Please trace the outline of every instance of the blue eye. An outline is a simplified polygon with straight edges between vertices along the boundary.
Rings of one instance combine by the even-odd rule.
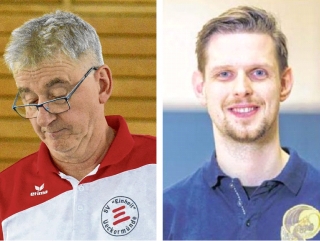
[[[228,72],[223,72],[219,74],[221,77],[227,77],[231,74]]]
[[[223,72],[219,72],[216,76],[217,79],[220,80],[229,80],[233,78],[233,73],[230,71],[221,71]]]
[[[268,76],[268,75],[267,71],[266,71],[262,69],[256,69],[251,72],[251,77],[254,79],[259,80],[263,80],[267,78]]]

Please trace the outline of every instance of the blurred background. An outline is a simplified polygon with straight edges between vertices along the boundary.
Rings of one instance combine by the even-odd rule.
[[[164,104],[163,115],[163,187],[165,188],[192,173],[205,162],[210,160],[214,147],[211,121],[204,107],[200,106],[192,90],[191,79],[192,73],[197,67],[195,51],[195,45],[197,33],[208,20],[220,14],[229,8],[241,5],[248,5],[260,7],[272,12],[278,20],[288,40],[289,58],[289,64],[292,68],[295,83],[290,98],[281,106],[280,121],[281,146],[288,146],[297,150],[299,154],[317,168],[320,169],[320,29],[319,0],[308,0],[304,1],[296,0],[199,0],[163,0],[163,45],[162,49],[163,55],[163,100]]]
[[[0,171],[17,161],[21,158],[36,151],[40,142],[33,130],[28,120],[24,120],[15,113],[11,108],[16,92],[15,83],[3,60],[3,53],[11,32],[28,20],[59,9],[74,12],[92,25],[97,31],[101,41],[105,63],[110,67],[113,74],[114,83],[112,96],[106,104],[106,115],[118,114],[124,116],[132,133],[156,135],[156,0],[0,0],[0,51],[1,55],[0,70]]]

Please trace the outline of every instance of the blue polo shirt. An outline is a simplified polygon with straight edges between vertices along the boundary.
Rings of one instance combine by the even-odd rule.
[[[292,149],[286,149],[290,156],[289,160],[283,170],[276,178],[263,182],[252,194],[249,199],[238,178],[233,179],[225,175],[219,167],[214,153],[210,162],[206,163],[192,175],[165,190],[163,199],[164,211],[164,240],[218,240],[222,239],[277,240],[291,240],[295,239],[300,240],[316,239],[320,240],[320,172],[305,161]]]

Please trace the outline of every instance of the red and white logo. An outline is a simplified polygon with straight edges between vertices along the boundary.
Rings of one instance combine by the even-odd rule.
[[[118,196],[109,200],[104,206],[101,213],[101,222],[104,229],[107,233],[113,236],[123,236],[129,234],[136,226],[138,222],[139,216],[138,208],[135,202],[131,199],[127,197],[122,196]]]
[[[44,195],[48,193],[48,190],[44,190],[43,192],[44,186],[44,184],[40,185],[42,186],[35,186],[35,188],[36,192],[32,192],[31,191],[30,196],[35,196]]]

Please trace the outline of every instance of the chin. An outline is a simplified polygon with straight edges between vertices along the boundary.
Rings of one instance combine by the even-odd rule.
[[[240,136],[230,135],[231,138],[235,141],[242,143],[253,143],[258,141],[264,136]]]
[[[67,142],[63,140],[61,141],[52,141],[49,143],[45,143],[50,151],[64,153],[68,152],[72,150],[73,146],[72,147],[69,143],[65,143]]]
[[[263,139],[266,135],[271,126],[270,123],[269,125],[265,119],[259,124],[253,124],[245,126],[241,125],[241,126],[237,125],[233,125],[226,123],[225,127],[224,125],[225,134],[235,141],[245,143],[251,143],[256,142]]]
[[[267,129],[265,128],[261,128],[261,129],[253,131],[249,131],[247,130],[243,131],[235,130],[227,130],[226,134],[232,139],[235,141],[243,143],[251,143],[256,142],[262,139],[266,134]]]

